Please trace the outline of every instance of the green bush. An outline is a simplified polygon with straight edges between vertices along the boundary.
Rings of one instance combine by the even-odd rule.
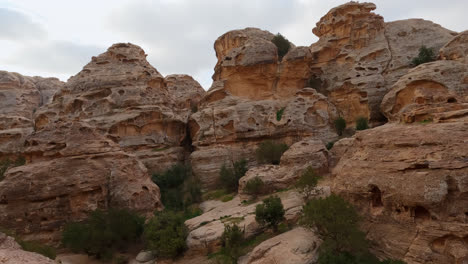
[[[278,55],[280,61],[285,55],[286,55],[289,50],[291,46],[291,44],[284,36],[279,33],[274,36],[274,37],[271,41],[276,45],[278,50]]]
[[[282,108],[276,112],[276,117],[277,121],[280,121],[282,118],[285,108],[284,107]]]
[[[54,248],[46,245],[42,243],[33,241],[25,241],[20,240],[18,243],[22,248],[23,250],[37,253],[54,260],[56,257],[56,252]]]
[[[4,175],[9,168],[21,166],[25,165],[26,162],[25,157],[21,156],[19,156],[16,160],[12,162],[9,158],[2,159],[0,162],[0,181],[3,180],[4,176]]]
[[[164,211],[155,213],[155,215],[145,226],[143,237],[147,248],[155,252],[158,257],[167,258],[174,258],[183,254],[186,249],[186,245],[185,241],[188,234],[188,230],[184,223],[185,219],[184,214],[166,210]]]
[[[195,180],[190,178],[191,174],[191,168],[182,164],[176,164],[164,172],[159,174],[157,173],[153,174],[152,179],[160,188],[162,202],[167,209],[173,210],[182,211],[191,204],[201,202],[202,198],[200,184]]]
[[[368,123],[368,119],[365,117],[358,117],[356,120],[356,130],[364,130],[369,128]]]
[[[433,49],[432,48],[428,48],[424,45],[420,47],[419,52],[417,57],[413,58],[412,62],[411,60],[411,64],[414,68],[415,67],[421,64],[434,61],[436,60],[436,56]]]
[[[275,165],[279,165],[281,157],[283,154],[288,148],[287,144],[281,143],[275,143],[274,141],[268,140],[263,142],[262,142],[259,146],[256,151],[256,157],[258,162],[261,163],[271,164]]]
[[[256,197],[261,193],[264,186],[264,183],[258,176],[254,178],[249,180],[248,180],[245,186],[245,191],[246,193],[254,196],[255,197]]]
[[[301,176],[297,182],[296,182],[295,186],[298,190],[305,200],[309,200],[316,192],[316,187],[321,177],[316,174],[315,170],[311,167],[309,165],[303,172]]]
[[[368,251],[368,243],[363,232],[359,230],[359,224],[360,218],[353,206],[337,195],[333,194],[326,198],[314,199],[308,202],[303,209],[304,215],[302,221],[303,224],[309,227],[316,227],[323,240],[319,250],[319,256],[318,263],[323,264],[373,263],[382,263]],[[399,263],[397,262],[381,262],[384,263]]]
[[[121,209],[111,209],[108,211],[97,210],[90,213],[88,219],[82,222],[73,222],[66,225],[62,234],[62,242],[64,246],[75,252],[83,252],[89,255],[93,255],[99,258],[110,259],[115,251],[115,250],[124,249],[130,244],[138,241],[143,231],[144,218],[127,210]]]
[[[234,224],[230,225],[228,224],[224,226],[224,231],[221,238],[223,250],[225,255],[229,256],[232,261],[232,262],[236,263],[237,259],[241,256],[240,252],[241,246],[244,240],[244,233],[237,224]]]
[[[331,141],[327,143],[326,146],[327,150],[331,150],[333,148],[335,141]]]
[[[339,136],[342,136],[344,131],[346,128],[346,122],[344,118],[341,116],[334,120],[334,124],[335,128],[336,131]]]
[[[244,158],[239,161],[235,162],[234,161],[233,168],[228,168],[225,163],[220,170],[219,181],[221,186],[228,192],[237,192],[237,191],[239,184],[239,179],[244,176],[248,169],[247,168],[247,162]]]
[[[279,224],[285,219],[284,216],[285,212],[280,198],[277,196],[271,196],[263,200],[263,203],[256,206],[255,215],[256,215],[255,219],[260,225],[270,227],[276,232]]]

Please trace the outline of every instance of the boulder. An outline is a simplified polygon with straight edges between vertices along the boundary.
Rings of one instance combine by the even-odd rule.
[[[52,264],[56,263],[56,262],[46,257],[39,254],[22,250],[19,244],[13,238],[6,235],[0,232],[0,263],[7,264]]]
[[[461,61],[465,63],[468,63],[468,30],[460,33],[456,36],[450,41],[444,45],[440,51],[440,58],[444,60],[454,60]]]
[[[185,223],[190,232],[187,239],[188,251],[187,255],[193,255],[211,253],[219,249],[221,245],[221,237],[224,230],[224,225],[235,223],[245,230],[244,236],[247,238],[251,237],[261,232],[262,228],[255,220],[255,208],[261,201],[246,205],[242,204],[238,195],[231,200],[225,203],[217,203],[207,207],[202,215],[188,220]],[[300,215],[302,209],[303,201],[299,194],[293,191],[289,191],[278,194],[282,201],[285,212],[285,217],[287,221],[296,221]]]
[[[318,257],[317,250],[321,242],[318,236],[310,230],[302,227],[298,227],[263,242],[254,248],[250,253],[245,256],[241,257],[238,261],[239,264],[269,264],[273,263],[290,264],[302,264],[315,263]]]

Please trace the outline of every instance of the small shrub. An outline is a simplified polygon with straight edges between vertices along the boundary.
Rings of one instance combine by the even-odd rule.
[[[166,258],[174,258],[183,254],[186,249],[186,245],[185,241],[188,234],[188,230],[184,223],[184,214],[166,210],[161,212],[155,213],[155,215],[145,226],[143,237],[146,245],[148,249],[154,251],[157,257]]]
[[[182,164],[176,164],[164,172],[160,174],[155,173],[152,177],[153,181],[161,188],[169,189],[181,186],[186,178],[187,178],[189,172],[189,168],[186,166]]]
[[[280,121],[282,118],[285,108],[284,107],[282,108],[276,112],[276,117],[277,121]]]
[[[339,136],[342,136],[344,131],[346,128],[346,122],[344,118],[342,117],[338,117],[338,118],[334,120],[334,124],[335,128],[336,131]]]
[[[291,46],[291,44],[284,36],[279,33],[274,36],[274,37],[271,41],[277,46],[278,52],[278,56],[280,60],[286,55],[289,50]]]
[[[221,168],[220,172],[219,181],[222,187],[228,192],[237,192],[237,191],[239,184],[238,182],[240,178],[244,176],[247,171],[247,161],[244,159],[241,160],[233,163],[233,168],[228,168],[225,163]]]
[[[296,183],[295,186],[306,201],[310,199],[316,192],[316,187],[321,177],[316,174],[315,170],[311,167],[310,166],[305,169],[300,178]]]
[[[335,141],[331,141],[327,143],[326,146],[327,150],[331,150],[333,148]]]
[[[25,241],[20,240],[18,243],[22,248],[23,250],[37,253],[54,260],[56,257],[56,252],[54,248],[46,245],[42,243],[33,241]]]
[[[368,123],[368,119],[365,117],[358,117],[356,120],[356,130],[364,130],[369,128]]]
[[[197,206],[193,205],[186,208],[185,209],[183,213],[184,213],[184,219],[187,220],[193,218],[194,218],[203,214],[203,211]]]
[[[247,194],[254,195],[252,196],[256,197],[261,193],[264,186],[264,183],[258,176],[254,178],[249,180],[248,180],[245,186],[245,190]]]
[[[428,48],[424,45],[420,47],[419,52],[417,57],[413,58],[412,62],[411,60],[411,64],[414,68],[415,67],[421,64],[434,61],[436,60],[436,56],[433,49],[432,48]]]
[[[8,158],[4,159],[0,161],[0,181],[3,180],[4,176],[4,175],[9,168],[21,166],[25,165],[26,162],[25,157],[21,156],[20,156],[13,162]]]
[[[287,144],[281,143],[276,143],[270,140],[269,140],[262,142],[257,149],[256,152],[257,161],[260,163],[264,163],[276,165],[279,165],[281,157],[283,154],[288,148]]]
[[[106,212],[98,210],[94,211],[89,215],[88,219],[82,222],[74,222],[66,225],[62,234],[62,242],[64,246],[75,252],[83,252],[89,255],[93,255],[99,258],[110,259],[116,249],[123,249],[130,244],[138,241],[143,231],[144,218],[124,209],[111,209]]]
[[[229,256],[234,263],[236,262],[237,258],[241,256],[240,252],[241,246],[244,240],[244,233],[237,224],[233,224],[231,225],[227,224],[224,228],[224,231],[221,238],[223,250],[226,255]]]
[[[256,206],[255,214],[256,216],[255,218],[258,223],[264,226],[271,227],[275,231],[277,231],[278,224],[282,222],[285,218],[284,217],[285,212],[280,198],[277,196],[271,196],[262,201],[263,203]]]
[[[221,198],[222,203],[223,202],[227,202],[230,201],[235,197],[231,194],[227,195],[226,195]]]
[[[203,193],[203,195],[202,196],[204,201],[211,200],[218,200],[227,195],[226,190],[224,189],[216,189],[218,190],[214,190]]]

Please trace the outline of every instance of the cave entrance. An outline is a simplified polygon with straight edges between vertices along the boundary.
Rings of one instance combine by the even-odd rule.
[[[377,186],[373,185],[372,185],[370,189],[371,197],[371,206],[374,208],[379,207],[383,207],[382,196],[380,189]]]
[[[416,206],[414,209],[413,214],[415,221],[429,221],[431,218],[430,212],[425,208],[421,206]]]

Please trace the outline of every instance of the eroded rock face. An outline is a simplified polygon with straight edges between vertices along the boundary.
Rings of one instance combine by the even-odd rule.
[[[52,260],[36,253],[31,252],[23,251],[18,243],[13,238],[6,235],[0,232],[0,263],[9,264],[52,264],[56,263]]]
[[[117,144],[101,135],[87,124],[78,122],[50,125],[26,138],[26,147],[25,154],[27,162],[25,165],[9,169],[0,183],[0,226],[13,230],[27,239],[39,240],[52,243],[58,241],[60,228],[69,221],[77,221],[85,218],[89,212],[97,209],[118,208],[127,208],[142,213],[150,213],[161,207],[159,188],[152,182],[144,165],[134,157],[122,151]]]
[[[227,96],[223,99],[208,103],[202,103],[201,109],[190,117],[189,126],[193,144],[196,149],[191,155],[191,161],[194,173],[201,179],[204,188],[213,188],[223,163],[231,164],[241,158],[249,159],[251,165],[255,165],[254,154],[258,143],[266,139],[273,139],[291,144],[305,137],[313,137],[324,142],[333,141],[337,136],[331,124],[337,116],[336,108],[322,95],[310,88],[304,88],[287,100],[264,100],[256,101],[243,99],[233,96]],[[279,110],[283,113],[278,116]]]
[[[452,117],[468,116],[468,101],[465,99],[468,94],[468,82],[463,81],[468,79],[468,65],[458,61],[444,60],[422,64],[412,70],[398,81],[384,98],[381,105],[382,111],[390,121],[399,121],[407,123],[426,121],[446,121]]]
[[[329,158],[328,152],[321,140],[305,139],[294,144],[282,155],[280,165],[264,165],[255,167],[247,171],[244,177],[239,180],[239,191],[238,191],[242,198],[246,198],[248,195],[245,189],[247,182],[257,177],[261,179],[264,182],[263,193],[270,193],[274,191],[287,188],[293,185],[300,177],[305,169],[310,166],[312,168],[320,175],[324,174],[328,172]]]
[[[30,77],[10,72],[0,71],[0,156],[7,156],[12,154],[16,154],[22,151],[24,141],[25,137],[33,131],[33,113],[40,107],[48,103],[52,95],[63,86],[64,83],[55,78]]]
[[[468,63],[468,31],[465,31],[460,33],[449,42],[445,45],[444,45],[440,51],[440,55],[441,59],[448,60],[456,60]]]
[[[468,174],[468,144],[467,140],[468,124],[460,120],[457,122],[418,124],[390,124],[358,133],[343,154],[337,165],[333,170],[334,180],[333,191],[347,198],[357,205],[366,218],[362,225],[375,245],[375,253],[383,258],[401,259],[409,263],[461,263],[468,261],[468,227],[467,220],[468,190],[467,186]]]
[[[411,19],[393,22],[385,24],[382,17],[372,12],[377,7],[371,3],[364,3],[350,2],[332,9],[319,21],[313,31],[320,39],[310,47],[312,58],[310,66],[314,83],[313,87],[325,94],[336,106],[348,123],[352,125],[357,117],[365,117],[374,122],[380,122],[384,120],[380,112],[379,106],[382,99],[391,86],[408,70],[411,59],[416,56],[422,43],[431,43],[431,47],[437,50],[453,37],[454,33],[429,21]]]
[[[204,211],[203,215],[190,219],[185,222],[190,231],[187,241],[188,249],[188,254],[205,254],[209,252],[213,252],[220,248],[221,244],[221,237],[224,230],[224,224],[236,223],[245,229],[244,236],[247,238],[257,234],[263,229],[255,220],[255,206],[261,202],[248,205],[242,205],[238,195],[232,200],[226,203],[209,201],[201,206]],[[285,212],[285,217],[287,221],[296,221],[301,213],[303,201],[299,194],[293,191],[279,193]]]
[[[308,229],[301,227],[299,227],[279,235],[265,241],[256,247],[246,256],[240,258],[238,262],[240,264],[269,264],[273,263],[292,264],[303,264],[314,263],[318,257],[317,250],[321,242],[321,241],[316,234]]]

